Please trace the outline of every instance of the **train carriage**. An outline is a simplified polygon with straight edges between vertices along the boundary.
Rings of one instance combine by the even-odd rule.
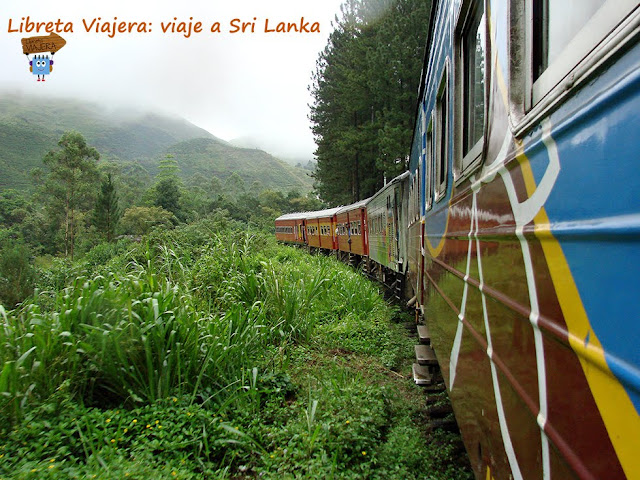
[[[332,208],[314,212],[309,212],[305,214],[307,237],[307,244],[312,248],[317,248],[327,250],[337,250],[337,239],[335,233],[336,218],[335,217],[340,207]]]
[[[425,60],[410,168],[410,183],[420,195],[420,229],[417,294],[477,479],[640,479],[640,329],[637,273],[640,269],[640,176],[637,170],[640,133],[640,13],[637,1],[434,0],[430,42]]]
[[[277,240],[282,242],[301,245],[306,244],[306,239],[305,218],[304,213],[293,213],[280,216],[275,221],[275,235]]]
[[[367,207],[367,212],[369,243],[369,258],[389,271],[397,273],[405,273],[405,260],[407,256],[406,230],[404,226],[406,222],[406,213],[403,209],[406,204],[402,199],[408,195],[408,185],[409,173],[405,172],[392,180],[369,200]]]
[[[354,255],[361,257],[368,255],[368,234],[366,209],[369,199],[368,199],[340,208],[336,214],[336,223],[337,249],[341,252]]]
[[[637,273],[640,269],[640,176],[636,167],[640,141],[640,11],[637,0],[434,0],[408,171],[390,182],[367,202],[369,263],[378,266],[379,277],[404,275],[429,328],[431,339],[477,479],[640,479],[640,329]],[[336,225],[345,223],[334,209],[315,213],[307,222],[307,242],[314,247],[347,249],[340,234],[330,237]]]

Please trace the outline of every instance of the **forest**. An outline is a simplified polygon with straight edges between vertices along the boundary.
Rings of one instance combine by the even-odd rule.
[[[429,0],[348,0],[342,4],[341,14],[324,50],[319,56],[310,89],[314,99],[310,115],[317,147],[316,188],[321,198],[332,205],[348,204],[371,196],[390,180],[407,169],[417,105],[416,101],[426,42],[430,4]]]

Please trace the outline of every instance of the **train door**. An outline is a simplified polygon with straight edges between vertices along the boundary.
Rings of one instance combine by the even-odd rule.
[[[363,240],[363,255],[368,257],[369,253],[369,242],[368,233],[369,229],[368,224],[368,220],[366,214],[366,209],[362,207],[361,212],[361,216],[363,228],[362,234],[364,235]]]

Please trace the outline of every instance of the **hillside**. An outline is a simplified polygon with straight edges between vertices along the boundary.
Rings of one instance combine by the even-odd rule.
[[[309,190],[313,179],[303,170],[293,167],[261,150],[235,147],[225,142],[212,138],[198,138],[181,142],[167,149],[166,153],[173,155],[181,169],[181,175],[187,179],[195,175],[201,175],[207,178],[214,176],[224,180],[235,172],[243,179],[246,185],[250,185],[255,181],[260,182],[263,186],[280,190],[296,189],[305,192]]]
[[[103,158],[115,161],[137,161],[154,174],[158,163],[168,153],[173,153],[181,168],[181,175],[187,180],[196,173],[208,176],[216,175],[222,180],[235,171],[249,184],[258,179],[264,187],[280,189],[296,188],[305,192],[310,190],[311,180],[303,170],[291,167],[262,151],[235,147],[179,117],[171,117],[154,113],[129,110],[110,111],[98,105],[76,100],[57,99],[0,92],[0,170],[3,174],[0,178],[0,190],[8,188],[29,189],[31,185],[29,174],[31,169],[42,166],[42,158],[48,151],[57,148],[57,142],[64,131],[76,130],[83,134],[89,143],[98,149]]]
[[[110,112],[98,105],[75,100],[55,99],[17,94],[0,93],[0,164],[3,174],[0,180],[0,189],[9,187],[21,189],[28,188],[30,184],[28,173],[31,169],[42,165],[42,159],[46,152],[56,147],[57,142],[64,131],[77,130],[106,157],[132,160],[156,156],[171,145],[186,139],[201,137],[215,138],[210,133],[180,118],[172,118],[148,112],[122,111]]]
[[[283,147],[274,141],[265,141],[253,136],[249,135],[235,138],[228,141],[231,145],[242,148],[259,149],[273,154],[279,159],[288,164],[301,167],[312,171],[315,163],[313,155],[296,155],[291,153],[287,154],[278,154],[279,148]]]

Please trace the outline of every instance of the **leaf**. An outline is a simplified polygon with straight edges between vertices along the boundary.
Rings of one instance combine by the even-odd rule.
[[[19,368],[22,364],[34,350],[36,350],[37,347],[35,346],[31,348],[30,349],[20,356],[16,362],[16,367]]]
[[[7,392],[9,385],[9,380],[11,373],[13,369],[13,363],[12,361],[6,362],[0,375],[0,392]]]

